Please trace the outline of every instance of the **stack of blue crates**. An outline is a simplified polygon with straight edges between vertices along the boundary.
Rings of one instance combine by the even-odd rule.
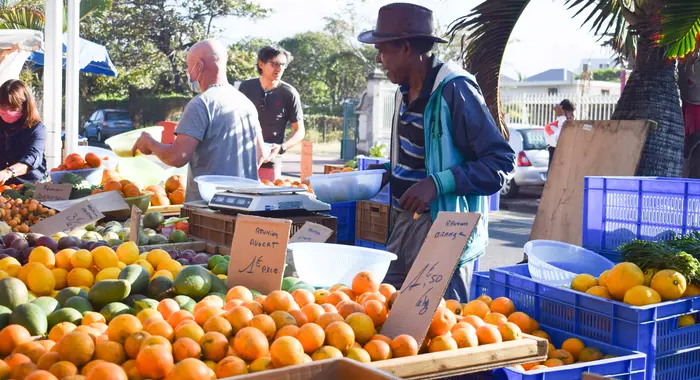
[[[367,169],[369,165],[376,164],[382,164],[390,161],[384,158],[368,157],[358,157],[358,170],[362,171]],[[389,204],[390,200],[390,186],[388,183],[375,197],[369,200],[372,202],[383,204]]]
[[[331,204],[331,210],[325,214],[327,214],[337,218],[337,237],[336,242],[339,244],[353,245],[355,242],[356,207],[356,202],[345,202],[343,203],[339,203]]]

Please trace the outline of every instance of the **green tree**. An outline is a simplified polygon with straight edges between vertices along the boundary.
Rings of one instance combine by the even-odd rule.
[[[599,69],[591,71],[591,80],[601,81],[616,82],[620,82],[620,75],[622,69],[616,68],[610,68],[606,69]],[[575,79],[581,79],[581,75],[576,75]]]
[[[565,0],[565,4],[577,14],[588,13],[586,23],[591,25],[592,32],[599,36],[602,43],[615,49],[621,58],[629,61],[633,71],[611,118],[618,120],[652,119],[658,123],[658,129],[649,132],[640,164],[637,171],[637,175],[678,177],[681,173],[683,162],[684,128],[676,79],[676,58],[683,57],[697,50],[697,37],[700,33],[700,2],[683,0]],[[490,109],[504,132],[505,124],[500,110],[499,87],[499,74],[506,45],[514,27],[530,0],[487,0],[476,6],[469,14],[455,20],[450,29],[450,34],[465,33],[471,40],[463,51],[465,68],[476,75]]]
[[[230,83],[237,81],[242,81],[259,76],[256,68],[257,62],[257,53],[262,47],[273,44],[273,41],[266,39],[248,37],[229,46],[229,58],[227,70],[227,76]]]

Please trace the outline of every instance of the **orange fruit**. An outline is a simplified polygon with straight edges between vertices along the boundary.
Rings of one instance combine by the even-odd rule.
[[[477,296],[476,300],[479,300],[485,303],[486,303],[489,307],[492,302],[493,301],[491,297],[487,295],[482,295],[478,297]]]
[[[194,321],[194,316],[189,311],[185,310],[178,310],[171,314],[167,320],[168,324],[174,329],[178,327],[182,321],[186,320],[190,320]],[[151,309],[145,309],[148,310],[153,310]]]
[[[331,323],[340,321],[344,321],[344,319],[340,314],[336,313],[325,313],[320,316],[320,317],[316,319],[315,323],[325,330]]]
[[[463,315],[467,316],[468,315],[474,315],[480,318],[484,318],[490,311],[489,306],[482,301],[477,299],[469,302],[463,307]]]
[[[464,328],[469,328],[466,326],[473,327],[472,325],[466,322],[462,321],[460,321],[455,324],[450,331],[451,332],[453,332],[459,329]]]
[[[380,302],[386,305],[387,299],[385,296],[378,292],[366,292],[359,296],[356,301],[360,304],[364,306],[365,303],[371,300],[375,300]]]
[[[199,342],[204,334],[203,329],[192,320],[185,320],[178,325],[174,330],[175,336],[175,340],[180,339],[184,337],[188,337],[194,341]]]
[[[168,319],[172,314],[180,309],[179,304],[171,298],[167,298],[160,301],[156,309],[162,315],[163,319]]]
[[[33,363],[37,363],[38,359],[47,351],[41,344],[35,341],[29,342],[24,342],[17,346],[13,353],[20,353],[25,355],[30,358]]]
[[[50,331],[48,336],[51,341],[57,342],[66,334],[75,330],[77,326],[70,322],[62,322],[55,325]]]
[[[15,324],[11,324],[0,331],[0,355],[4,357],[10,354],[15,348],[19,344],[23,342],[31,340],[31,335],[26,328],[20,325]]]
[[[320,306],[324,309],[325,313],[336,313],[338,312],[337,308],[333,305],[329,303],[325,303]]]
[[[279,310],[286,311],[290,309],[294,300],[290,294],[284,291],[273,291],[268,294],[263,303],[263,308],[266,313],[271,313],[274,311]]]
[[[326,302],[337,307],[340,302],[345,301],[349,301],[350,297],[345,293],[341,291],[336,291],[331,293],[330,293],[326,299]]]
[[[317,290],[313,292],[315,300],[315,303],[321,305],[327,302],[327,298],[330,294],[330,291],[323,289],[317,289]]]
[[[658,292],[651,288],[643,285],[639,285],[633,287],[626,292],[623,298],[623,302],[636,306],[643,306],[658,303],[662,301],[661,297]]]
[[[206,360],[211,360],[217,362],[223,359],[228,351],[228,339],[223,334],[216,332],[209,332],[204,334],[204,335],[200,341],[200,345],[202,349],[202,357]]]
[[[371,358],[367,352],[363,348],[359,347],[353,347],[349,349],[348,348],[346,355],[347,358],[363,363],[369,363],[371,362]]]
[[[58,380],[54,375],[49,372],[48,371],[39,369],[40,370],[35,370],[27,374],[23,379],[26,380]]]
[[[185,189],[185,182],[184,177],[183,177],[179,175],[173,175],[166,180],[165,185],[165,190],[168,194],[173,192],[179,189]]]
[[[294,325],[286,325],[277,331],[274,340],[276,340],[284,336],[290,336],[296,338],[298,335],[300,329],[298,326]]]
[[[201,379],[214,379],[214,373],[206,364],[199,360],[194,358],[186,358],[175,365],[170,373],[167,375],[166,380],[178,380]]]
[[[292,315],[286,311],[276,310],[269,314],[275,323],[277,331],[278,330],[285,326],[290,325],[296,325],[296,321]]]
[[[556,359],[552,358],[554,359],[549,359],[544,362],[544,365],[547,367],[555,367],[564,365],[564,364],[560,359]]]
[[[255,301],[247,301],[242,304],[242,305],[250,310],[254,316],[260,314],[264,313],[264,310],[261,304]]]
[[[143,341],[141,345],[140,350],[142,350],[146,347],[158,345],[163,347],[170,352],[172,352],[172,346],[170,342],[165,338],[161,336],[150,336]]]
[[[529,334],[534,330],[532,329],[533,325],[531,322],[531,318],[525,313],[521,312],[514,312],[507,318],[508,322],[511,322],[517,325],[523,333]]]
[[[295,319],[297,327],[300,327],[305,324],[308,323],[308,319],[304,313],[299,309],[292,309],[287,312]]]
[[[603,358],[603,354],[599,349],[592,347],[585,347],[580,353],[578,357],[578,362],[589,362],[593,361],[600,360]]]
[[[120,366],[113,363],[100,363],[91,369],[86,376],[86,380],[128,380],[127,374]]]
[[[124,344],[125,352],[130,359],[136,359],[141,346],[145,340],[151,336],[151,334],[145,331],[139,331],[132,334],[125,340]]]
[[[108,191],[122,191],[122,187],[121,183],[115,180],[110,180],[106,181],[103,185],[103,191],[107,192]]]
[[[490,324],[486,324],[476,329],[478,340],[480,345],[486,344],[501,343],[502,339],[501,335],[496,326]]]
[[[340,307],[338,308],[338,312],[343,318],[347,318],[350,315],[354,313],[363,313],[363,315],[365,311],[363,306],[353,301],[348,301],[348,302],[344,304]]]
[[[164,347],[159,345],[155,345],[142,348],[136,359],[139,372],[141,376],[148,378],[157,379],[163,378],[174,368],[174,362],[172,354]]]
[[[644,284],[644,274],[640,268],[634,264],[629,262],[622,262],[614,266],[607,275],[606,284],[610,293],[614,299],[621,300],[624,298],[626,292],[636,286]]]
[[[260,314],[253,317],[248,323],[248,327],[252,327],[260,331],[265,335],[267,339],[271,341],[274,337],[276,333],[276,326],[275,321],[268,315],[264,314]]]
[[[82,321],[81,325],[89,325],[93,323],[106,323],[106,321],[105,317],[101,314],[97,312],[88,312],[83,315]]]
[[[49,372],[51,373],[59,379],[62,379],[68,376],[75,375],[78,373],[78,369],[73,363],[66,361],[60,361],[50,366]]]
[[[515,306],[511,300],[506,297],[498,297],[491,302],[490,309],[491,313],[499,313],[507,317],[515,311]]]
[[[162,319],[157,319],[149,323],[145,330],[153,336],[161,336],[165,338],[170,341],[172,341],[174,337],[174,331],[170,324],[166,321]]]
[[[397,289],[392,285],[387,283],[383,283],[379,285],[379,289],[378,290],[387,300],[391,298],[391,295],[397,291]]]
[[[541,330],[536,330],[532,332],[531,335],[551,341],[550,335]]]
[[[241,359],[237,357],[230,356],[225,358],[218,363],[215,368],[215,373],[217,377],[221,379],[239,375],[248,374],[248,369],[247,364]]]
[[[398,336],[391,341],[390,346],[392,353],[392,357],[399,357],[414,356],[418,354],[418,350],[419,348],[414,338],[409,335],[403,334]]]
[[[379,289],[379,283],[374,277],[371,272],[367,271],[362,271],[357,273],[353,279],[351,289],[356,294],[361,294],[367,292],[377,292]]]
[[[31,363],[31,359],[25,355],[21,354],[17,353],[19,354],[12,354],[4,358],[4,362],[7,364],[11,371],[14,367],[15,367],[23,363]]]
[[[380,334],[376,334],[369,340],[380,340],[386,342],[387,344],[391,344],[392,340],[392,339],[384,335]]]
[[[234,286],[227,292],[226,297],[226,301],[228,302],[236,299],[244,301],[244,302],[249,301],[253,301],[253,296],[249,289],[243,286]]]
[[[428,335],[432,337],[446,334],[449,332],[456,322],[455,316],[453,312],[449,309],[445,307],[438,307],[434,315],[429,328]]]
[[[365,314],[361,312],[352,313],[344,320],[352,329],[354,333],[355,339],[360,345],[367,343],[376,332],[374,327],[374,323],[370,317]]]
[[[508,320],[506,316],[500,313],[496,312],[494,312],[487,314],[483,319],[485,323],[494,325],[498,326],[504,323],[508,322]]]
[[[46,352],[42,354],[36,363],[39,369],[45,370],[49,370],[52,365],[60,361],[60,358],[57,352]]]
[[[301,307],[301,310],[304,314],[309,322],[314,323],[320,315],[324,314],[325,310],[319,304],[311,303]]]
[[[261,357],[249,363],[248,369],[250,373],[260,372],[268,370],[275,369],[272,363],[272,359],[269,357]]]
[[[154,319],[166,319],[164,318],[163,318],[162,314],[155,309],[145,309],[141,311],[136,315],[136,316],[142,324],[145,324],[147,320]]]
[[[119,343],[111,341],[103,341],[98,343],[95,347],[94,359],[102,360],[119,365],[126,361],[126,355],[125,350],[123,345]]]
[[[342,352],[336,348],[332,346],[322,346],[313,353],[311,357],[313,361],[317,361],[322,360],[336,358],[342,358],[343,356]]]
[[[608,299],[612,299],[612,296],[609,291],[607,287],[601,286],[593,286],[586,291],[586,293],[591,295]]]
[[[370,356],[371,360],[374,361],[387,360],[392,358],[392,353],[391,349],[390,344],[382,340],[377,339],[375,340],[370,340],[363,348]]]
[[[303,363],[304,350],[302,345],[298,340],[293,337],[287,336],[283,336],[273,342],[269,350],[275,368],[280,368]]]
[[[233,299],[233,300],[226,302],[226,303],[223,308],[225,311],[229,311],[234,308],[234,307],[243,305],[246,302],[238,299]]]
[[[574,359],[571,353],[563,349],[558,349],[560,350],[556,350],[552,353],[551,358],[558,359],[560,359],[565,365],[572,364],[573,364],[575,360]]]
[[[314,294],[305,289],[297,289],[291,293],[292,297],[300,308],[302,308],[307,305],[315,302]]]
[[[508,341],[517,340],[522,338],[522,333],[519,327],[514,323],[510,322],[506,322],[498,326],[498,330],[501,335],[503,341]]]
[[[585,347],[584,343],[580,340],[576,338],[570,338],[562,342],[561,349],[566,351],[572,355],[574,361],[578,361],[580,354]]]
[[[219,332],[227,338],[231,337],[233,330],[232,326],[224,317],[220,316],[216,316],[211,318],[204,324],[203,328],[205,332]]]
[[[475,347],[479,344],[476,327],[475,329],[471,324],[466,324],[460,328],[452,330],[451,335],[457,344],[458,348]]]
[[[244,327],[246,327],[251,320],[252,320],[254,316],[252,312],[247,308],[243,306],[238,306],[226,312],[223,316],[228,321],[232,328],[232,334],[234,335]]]
[[[173,355],[175,362],[179,362],[184,360],[188,358],[192,358],[199,359],[201,355],[201,348],[199,344],[193,340],[189,338],[185,337],[177,340],[173,345]]]
[[[201,326],[210,318],[216,316],[224,314],[224,312],[222,308],[218,306],[213,305],[209,305],[203,307],[198,310],[195,310],[194,315],[195,321]]]
[[[115,317],[111,320],[108,326],[107,334],[110,340],[123,344],[130,335],[143,329],[142,323],[135,316],[128,314],[123,314]]]
[[[326,340],[326,344],[338,348],[342,352],[343,352],[350,348],[355,340],[355,335],[353,329],[346,322],[338,321],[330,324],[325,328]]]
[[[309,323],[300,327],[297,334],[297,338],[302,345],[304,352],[308,353],[312,353],[316,350],[323,346],[325,339],[325,331],[318,324]]]
[[[474,328],[478,328],[486,324],[483,320],[483,319],[475,315],[466,315],[468,316],[464,316],[462,321],[468,323],[474,327]]]
[[[246,327],[242,329],[235,335],[233,345],[236,351],[241,358],[249,361],[254,360],[260,357],[268,355],[269,351],[269,344],[266,335],[256,328],[250,327]]]
[[[335,290],[336,291],[339,291],[345,293],[348,297],[349,299],[353,301],[356,300],[357,296],[351,289],[345,286],[342,286]],[[333,291],[331,293],[335,292]]]
[[[446,300],[446,305],[445,307],[449,309],[451,311],[457,316],[461,315],[462,313],[462,306],[460,302],[456,300]]]
[[[582,292],[586,292],[590,288],[598,285],[597,279],[593,276],[589,274],[580,274],[575,276],[571,283],[571,289],[577,291]]]
[[[388,310],[384,303],[377,300],[368,300],[363,304],[364,308],[364,313],[368,315],[372,320],[375,326],[379,326],[383,324],[386,320],[388,316]]]
[[[431,338],[429,345],[429,352],[436,352],[443,351],[456,350],[458,347],[455,339],[448,335],[441,335]]]
[[[656,291],[664,301],[680,299],[687,289],[687,282],[684,276],[675,270],[666,269],[658,272],[654,275],[649,286]]]
[[[86,333],[74,331],[65,335],[57,344],[57,351],[62,361],[68,361],[78,366],[82,366],[92,359],[95,349],[95,344],[91,336]]]

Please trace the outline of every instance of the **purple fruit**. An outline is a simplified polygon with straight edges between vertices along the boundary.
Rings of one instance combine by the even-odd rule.
[[[75,246],[76,246],[76,242],[72,237],[68,236],[63,236],[65,237],[61,237],[58,241],[58,249],[61,250]]]
[[[182,258],[179,258],[175,260],[181,264],[181,265],[185,266],[190,264],[188,260]],[[3,255],[1,254],[0,254],[1,257]]]
[[[169,250],[168,252],[171,258],[174,260],[177,258],[178,258],[178,251],[176,250]]]
[[[20,263],[25,264],[28,260],[29,256],[34,248],[35,247],[27,247],[23,249],[20,254],[20,258],[18,258],[18,261],[20,261]]]
[[[181,254],[188,253],[192,255],[193,258],[197,253],[194,250],[190,249],[186,249],[182,251]]]
[[[191,261],[192,264],[207,264],[209,260],[209,255],[205,253],[198,253]]]
[[[43,235],[36,233],[29,233],[25,235],[25,238],[30,246],[34,246],[38,245],[36,243],[39,238],[43,236]]]
[[[53,252],[57,252],[58,248],[58,243],[50,237],[48,236],[40,236],[36,241],[36,246],[43,246],[48,248],[52,250]]]
[[[85,249],[90,250],[90,247],[94,242],[89,241],[81,240],[79,244],[79,245],[81,249]]]
[[[180,253],[178,258],[183,259],[189,262],[191,262],[195,255],[195,253],[191,251],[184,251]]]
[[[3,250],[3,254],[5,254],[11,257],[17,258],[18,257],[20,252],[16,249],[12,248],[7,248]]]
[[[4,253],[0,253],[0,260],[4,258],[8,257],[10,256]]]
[[[115,246],[111,246],[112,250],[116,251],[118,249],[119,245],[113,245]]]
[[[20,251],[21,251],[29,247],[28,241],[23,238],[18,238],[11,242],[10,248],[14,248]]]
[[[15,240],[22,237],[19,233],[12,232],[7,234],[3,237],[3,242],[6,247],[10,247],[12,243]]]

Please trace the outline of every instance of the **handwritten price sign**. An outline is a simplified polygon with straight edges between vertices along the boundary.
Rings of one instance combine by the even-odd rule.
[[[68,184],[38,183],[36,187],[36,193],[34,198],[40,202],[49,201],[58,201],[65,200],[69,199],[72,189],[72,185]]]
[[[103,218],[104,216],[95,206],[91,204],[89,200],[85,200],[53,216],[42,221],[31,228],[32,232],[50,236],[58,232],[63,232],[68,233],[73,230],[87,225]]]
[[[382,330],[382,334],[393,338],[402,334],[408,334],[414,337],[417,342],[422,342],[428,330],[436,310],[471,235],[480,217],[480,214],[468,213],[455,213],[441,212],[433,224],[405,281],[401,288],[400,293]]]
[[[289,240],[290,243],[304,242],[325,243],[334,231],[322,225],[311,222],[306,222]]]
[[[229,262],[228,277],[227,283],[229,287],[242,285],[266,294],[274,290],[279,290],[282,282],[287,246],[291,225],[289,220],[265,218],[238,214],[236,221],[232,244],[231,255],[236,257]]]

